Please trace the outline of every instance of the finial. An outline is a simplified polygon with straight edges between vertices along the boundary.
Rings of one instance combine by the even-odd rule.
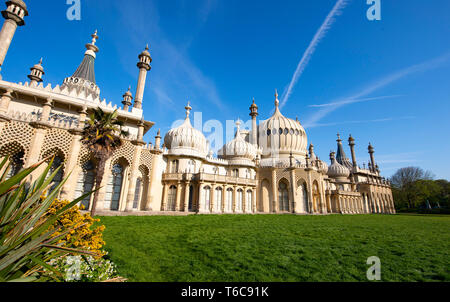
[[[277,109],[279,105],[278,94],[277,89],[275,89],[275,105]]]
[[[43,61],[43,58],[41,56],[39,63],[39,65],[42,65]]]
[[[185,106],[186,112],[186,118],[189,118],[190,112],[192,109],[192,107],[190,105],[190,101],[188,101],[186,108]]]
[[[93,35],[91,35],[92,39],[91,44],[94,45],[95,45],[96,42],[98,38],[97,32],[98,32],[96,29]]]
[[[337,133],[337,137],[338,137],[337,141],[340,142],[341,141],[340,134],[341,133]]]
[[[147,50],[148,52],[149,48],[149,44],[147,42],[145,50]]]
[[[160,136],[160,129],[158,129],[157,136]]]

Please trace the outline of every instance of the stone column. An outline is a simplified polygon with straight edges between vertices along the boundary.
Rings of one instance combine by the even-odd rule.
[[[81,142],[82,137],[82,133],[84,126],[87,112],[85,107],[80,112],[79,120],[79,124],[77,128],[68,131],[73,135],[70,150],[65,166],[64,177],[69,177],[69,178],[62,188],[61,193],[61,199],[71,200],[73,199],[78,178],[79,175],[77,174],[75,169],[78,163],[78,159],[81,148],[82,143]]]
[[[98,199],[96,207],[96,211],[103,211],[105,210],[104,205],[106,190],[107,185],[112,172],[111,169],[111,162],[112,158],[110,158],[106,161],[105,166],[105,171],[100,187]],[[108,210],[110,209],[105,209]]]
[[[188,212],[189,210],[189,197],[190,187],[190,183],[188,182],[186,182],[185,187],[184,204],[184,212]]]
[[[278,205],[278,192],[276,175],[276,171],[274,168],[272,171],[272,195],[273,199],[272,206],[272,212],[277,213],[278,213],[279,210]]]
[[[210,199],[210,212],[215,212],[215,201],[216,203],[215,196],[215,190],[217,186],[215,185],[217,184],[213,184],[212,186],[211,184]]]
[[[257,209],[257,196],[256,192],[257,188],[255,188],[257,187],[253,188],[252,193],[252,203],[253,211],[251,212],[256,213],[258,212]]]
[[[163,187],[163,195],[161,205],[161,209],[159,210],[164,211],[166,210],[167,197],[168,195],[169,185],[165,183]]]
[[[291,168],[290,173],[291,189],[292,199],[290,212],[292,213],[296,213],[296,206],[299,201],[297,199],[298,197],[296,192],[297,188],[297,185],[295,175],[295,170]]]
[[[181,207],[181,183],[179,180],[177,184],[176,195],[176,204],[175,211],[180,211]]]
[[[8,89],[5,93],[2,94],[0,104],[0,114],[7,114],[9,109],[9,105],[13,97],[12,95],[13,91],[12,89]]]
[[[233,193],[232,208],[232,212],[235,213],[236,213],[236,208],[237,198],[236,194],[237,196],[237,187],[235,186],[233,186]]]

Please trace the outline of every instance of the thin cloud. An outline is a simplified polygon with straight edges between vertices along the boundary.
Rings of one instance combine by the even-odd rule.
[[[431,60],[418,64],[409,67],[398,71],[386,76],[375,82],[366,87],[359,92],[352,96],[344,98],[340,98],[330,102],[327,104],[335,104],[328,106],[324,107],[314,114],[311,117],[304,125],[314,125],[325,116],[338,109],[345,105],[356,103],[362,98],[384,87],[410,75],[439,67],[450,59],[450,52]],[[347,100],[344,103],[343,100]]]
[[[121,16],[120,20],[123,27],[132,29],[129,34],[129,38],[135,46],[134,48],[144,48],[146,41],[150,42],[155,47],[151,47],[152,54],[157,58],[159,66],[164,66],[164,68],[159,68],[157,73],[152,73],[152,81],[164,87],[165,91],[161,89],[152,89],[160,100],[175,100],[185,102],[191,97],[202,98],[216,106],[222,110],[227,110],[219,95],[214,81],[207,77],[189,58],[186,52],[193,38],[198,30],[193,29],[191,36],[186,38],[187,42],[182,45],[175,45],[171,41],[167,40],[167,36],[159,24],[160,19],[157,5],[151,1],[140,1],[133,5],[129,5],[125,6],[117,4],[116,7]],[[201,19],[199,26],[203,26],[214,8],[216,1],[206,0],[204,5],[199,12]],[[130,71],[131,76],[136,76],[136,71],[128,66],[124,68]]]
[[[325,123],[305,124],[305,128],[313,128],[320,127],[333,126],[346,124],[350,124],[371,123],[376,123],[392,121],[399,120],[415,119],[417,117],[411,116],[407,116],[403,117],[393,117],[376,119],[368,120],[361,120],[347,121],[331,123]]]
[[[367,98],[355,99],[346,99],[341,101],[323,104],[315,104],[307,106],[317,108],[333,106],[338,105],[344,105],[348,104],[366,102],[370,101],[387,99],[391,98],[395,98],[403,96],[404,95],[391,95],[389,96],[384,96]]]
[[[315,51],[317,46],[324,37],[335,21],[335,17],[339,15],[344,7],[349,2],[346,0],[338,0],[314,36],[308,47],[304,53],[299,63],[288,87],[284,94],[280,107],[283,108],[287,102],[290,96],[295,85],[307,66],[311,58]]]

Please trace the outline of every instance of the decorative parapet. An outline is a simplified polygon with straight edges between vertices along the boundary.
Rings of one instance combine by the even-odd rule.
[[[96,84],[89,81],[85,79],[76,77],[69,77],[64,79],[63,85],[60,87],[63,89],[68,86],[70,92],[75,91],[77,95],[84,95],[87,97],[88,95],[92,95],[92,98],[95,99],[99,98],[100,93],[100,89]]]

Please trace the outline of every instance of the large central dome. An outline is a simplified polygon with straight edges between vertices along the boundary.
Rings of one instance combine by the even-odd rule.
[[[303,158],[307,155],[307,136],[305,131],[300,122],[284,117],[279,109],[279,104],[278,95],[276,92],[275,97],[275,114],[267,120],[261,122],[259,126],[259,143],[263,150],[262,157],[265,158],[287,158],[291,155]]]
[[[165,135],[164,142],[165,147],[168,148],[169,154],[174,155],[182,155],[193,156],[202,158],[206,157],[208,150],[208,146],[205,137],[202,132],[192,127],[189,117],[190,111],[192,109],[189,104],[185,107],[186,111],[186,118],[182,125],[176,128],[172,129]]]

